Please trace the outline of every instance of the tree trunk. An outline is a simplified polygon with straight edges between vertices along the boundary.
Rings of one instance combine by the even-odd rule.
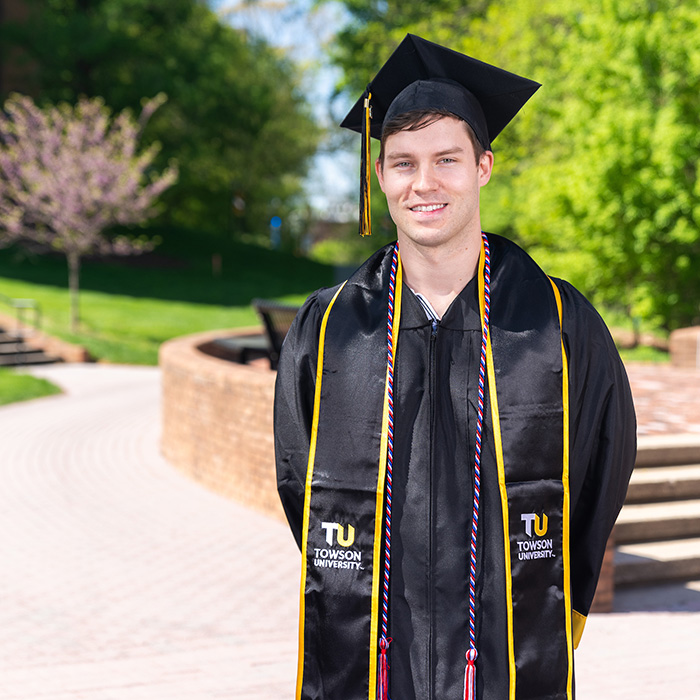
[[[639,317],[632,314],[632,309],[631,305],[626,305],[626,311],[628,318],[630,318],[632,325],[632,342],[631,347],[632,349],[636,348],[640,345],[641,339],[641,326]]]
[[[70,309],[70,326],[71,332],[78,333],[80,321],[79,298],[80,255],[78,252],[69,252],[66,254],[68,263],[69,273]]]

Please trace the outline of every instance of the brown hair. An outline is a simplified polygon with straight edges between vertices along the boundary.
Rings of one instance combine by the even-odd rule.
[[[467,122],[448,111],[442,110],[423,109],[410,111],[399,115],[383,125],[379,158],[380,163],[383,167],[385,143],[388,137],[402,131],[415,131],[426,127],[445,117],[451,117],[457,119],[463,123],[472,144],[477,165],[480,161],[481,157],[486,150],[477,138],[475,132]]]

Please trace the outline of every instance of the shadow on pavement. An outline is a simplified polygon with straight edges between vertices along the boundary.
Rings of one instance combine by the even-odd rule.
[[[635,612],[700,612],[700,581],[684,582],[670,583],[653,586],[634,587],[619,589],[615,591],[613,610],[614,613]]]

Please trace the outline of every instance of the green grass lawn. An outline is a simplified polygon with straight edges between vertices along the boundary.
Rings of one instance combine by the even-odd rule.
[[[189,252],[180,246],[175,255],[157,250],[154,256],[128,260],[84,263],[81,273],[81,330],[76,334],[69,332],[69,301],[66,265],[62,257],[30,256],[15,250],[0,250],[0,293],[13,298],[34,298],[41,306],[43,331],[84,346],[95,358],[117,363],[156,364],[159,345],[172,337],[214,329],[224,329],[258,324],[258,320],[250,305],[251,298],[259,297],[299,303],[313,290],[333,283],[333,271],[330,266],[255,246],[230,242],[221,246],[222,271],[220,276],[213,275],[211,255],[217,244],[206,238],[199,247],[193,236]]]
[[[156,364],[159,345],[169,338],[202,331],[258,325],[258,320],[250,305],[251,299],[258,297],[300,303],[313,289],[334,284],[332,266],[255,246],[188,231],[162,232],[164,242],[151,256],[121,260],[84,262],[81,276],[81,330],[77,335],[69,332],[69,301],[66,263],[62,257],[32,256],[17,250],[0,250],[0,294],[16,298],[34,298],[40,303],[43,316],[42,329],[49,333],[86,347],[95,358],[117,363],[138,364]],[[668,362],[668,354],[648,347],[621,351],[624,361]],[[212,254],[221,256],[221,275],[213,275]],[[613,326],[620,320],[613,315],[606,320]]]
[[[37,398],[55,394],[62,392],[59,388],[47,380],[24,374],[15,373],[14,371],[6,368],[0,368],[0,405]]]
[[[620,355],[624,363],[631,362],[658,363],[670,363],[670,357],[669,353],[653,347],[639,345],[638,347],[629,349],[620,349]]]

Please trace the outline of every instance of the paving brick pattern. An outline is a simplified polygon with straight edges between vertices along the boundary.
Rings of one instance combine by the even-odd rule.
[[[70,394],[0,409],[0,692],[1,700],[196,700],[225,698],[269,700],[292,697],[295,667],[298,561],[296,546],[285,527],[204,489],[172,468],[158,455],[159,376],[158,369],[84,366],[61,366],[39,372],[68,388]]]
[[[689,433],[700,434],[700,369],[675,367],[667,365],[632,363],[627,368],[636,408],[638,424],[638,432],[639,436],[681,433]]]
[[[298,552],[285,526],[204,489],[168,465],[159,454],[159,376],[158,369],[68,365],[33,370],[67,388],[67,394],[0,409],[0,700],[287,700],[293,697],[296,656]],[[615,614],[591,616],[577,658],[578,700],[667,698],[697,700],[700,681],[697,659],[700,648],[700,588],[678,586],[618,595]]]

